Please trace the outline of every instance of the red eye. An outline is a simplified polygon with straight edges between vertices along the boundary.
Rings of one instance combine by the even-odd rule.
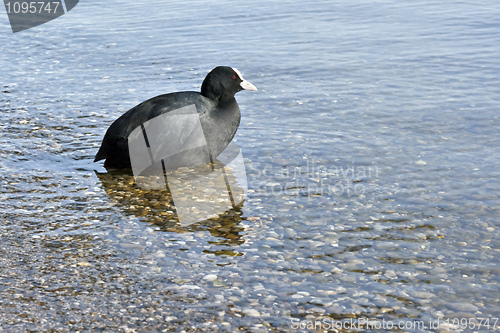
[[[233,80],[236,79],[236,76],[233,75],[232,78]]]

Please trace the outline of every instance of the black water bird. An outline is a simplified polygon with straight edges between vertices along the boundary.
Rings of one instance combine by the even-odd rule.
[[[141,126],[144,132],[144,126],[148,121],[162,118],[169,119],[160,115],[174,115],[174,111],[190,106],[195,106],[203,132],[207,150],[206,156],[195,150],[170,159],[175,167],[192,165],[210,162],[222,152],[232,140],[239,126],[241,116],[239,107],[234,97],[236,93],[242,90],[256,91],[257,89],[254,85],[244,79],[237,69],[224,66],[215,67],[207,76],[202,83],[201,92],[188,91],[169,93],[152,98],[139,104],[125,113],[111,124],[104,137],[100,148],[95,157],[95,162],[105,159],[104,167],[108,169],[128,169],[132,167],[129,149],[129,136]],[[186,142],[192,139],[183,127],[181,122],[162,122],[159,138],[181,138]],[[168,145],[169,141],[162,144]]]

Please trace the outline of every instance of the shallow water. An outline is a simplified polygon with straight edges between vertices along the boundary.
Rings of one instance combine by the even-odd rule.
[[[81,2],[66,16],[24,32],[12,34],[6,16],[0,21],[2,77],[0,139],[0,234],[2,245],[0,285],[1,327],[7,331],[75,331],[79,330],[128,331],[295,331],[319,319],[331,324],[344,323],[345,331],[394,331],[425,332],[498,330],[499,304],[499,183],[500,27],[500,8],[493,0],[445,3],[419,1],[405,4],[390,0],[373,2],[231,2],[211,3],[151,2],[147,5],[123,1],[109,1],[104,4]],[[100,163],[91,163],[106,129],[118,116],[141,101],[166,92],[198,89],[206,73],[217,65],[236,66],[260,91],[240,93],[236,96],[242,110],[242,122],[234,141],[241,148],[247,170],[248,196],[244,204],[198,224],[181,226],[165,191],[146,191],[138,187],[130,176],[108,175]]]

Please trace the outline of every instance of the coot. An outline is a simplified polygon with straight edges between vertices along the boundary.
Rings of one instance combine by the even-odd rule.
[[[192,91],[178,92],[157,96],[139,104],[125,113],[111,124],[104,137],[100,148],[95,157],[94,162],[105,159],[104,167],[108,169],[128,169],[132,167],[129,151],[129,137],[132,132],[136,133],[138,128],[144,129],[144,123],[157,121],[154,119],[167,118],[158,116],[175,114],[175,111],[190,106],[196,108],[208,150],[208,159],[199,158],[200,154],[196,152],[179,157],[172,165],[181,166],[188,166],[202,162],[209,162],[216,158],[227,146],[231,141],[238,129],[241,117],[239,107],[234,97],[237,92],[244,90],[256,91],[257,89],[254,85],[244,79],[237,69],[224,66],[215,67],[206,77],[201,85],[201,93]],[[183,136],[185,140],[187,130],[176,121],[161,124],[161,138],[175,138]]]

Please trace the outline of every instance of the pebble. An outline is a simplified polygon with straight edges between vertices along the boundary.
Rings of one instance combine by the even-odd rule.
[[[466,302],[455,302],[457,303],[453,303],[449,304],[449,307],[456,311],[465,312],[473,312],[473,313],[479,310],[480,309],[476,306],[470,303]]]
[[[423,299],[429,299],[435,297],[436,297],[436,295],[429,292],[422,291],[419,291],[412,293],[414,297],[415,297]]]
[[[91,263],[87,262],[78,262],[77,265],[86,267],[91,266]]]
[[[314,307],[309,310],[309,311],[313,313],[314,313],[318,314],[316,313],[322,314],[326,312],[326,309],[325,309],[321,307]]]
[[[384,276],[390,279],[395,279],[397,278],[397,274],[393,271],[395,270],[389,270],[385,272]]]
[[[284,237],[291,239],[294,239],[297,235],[297,233],[291,228],[285,228],[284,233]]]
[[[246,316],[255,317],[260,317],[260,313],[257,310],[253,309],[243,309],[242,313],[246,315]]]
[[[205,280],[209,281],[213,281],[217,279],[217,275],[213,274],[209,274],[207,275],[206,275],[202,278]]]
[[[200,289],[201,289],[200,287],[195,285],[190,285],[186,284],[179,287],[179,289],[195,290]]]
[[[459,327],[458,325],[454,325],[454,324],[450,322],[451,323],[445,322],[439,322],[439,329],[443,331],[440,331],[444,333],[453,332],[457,332],[457,330]]]

